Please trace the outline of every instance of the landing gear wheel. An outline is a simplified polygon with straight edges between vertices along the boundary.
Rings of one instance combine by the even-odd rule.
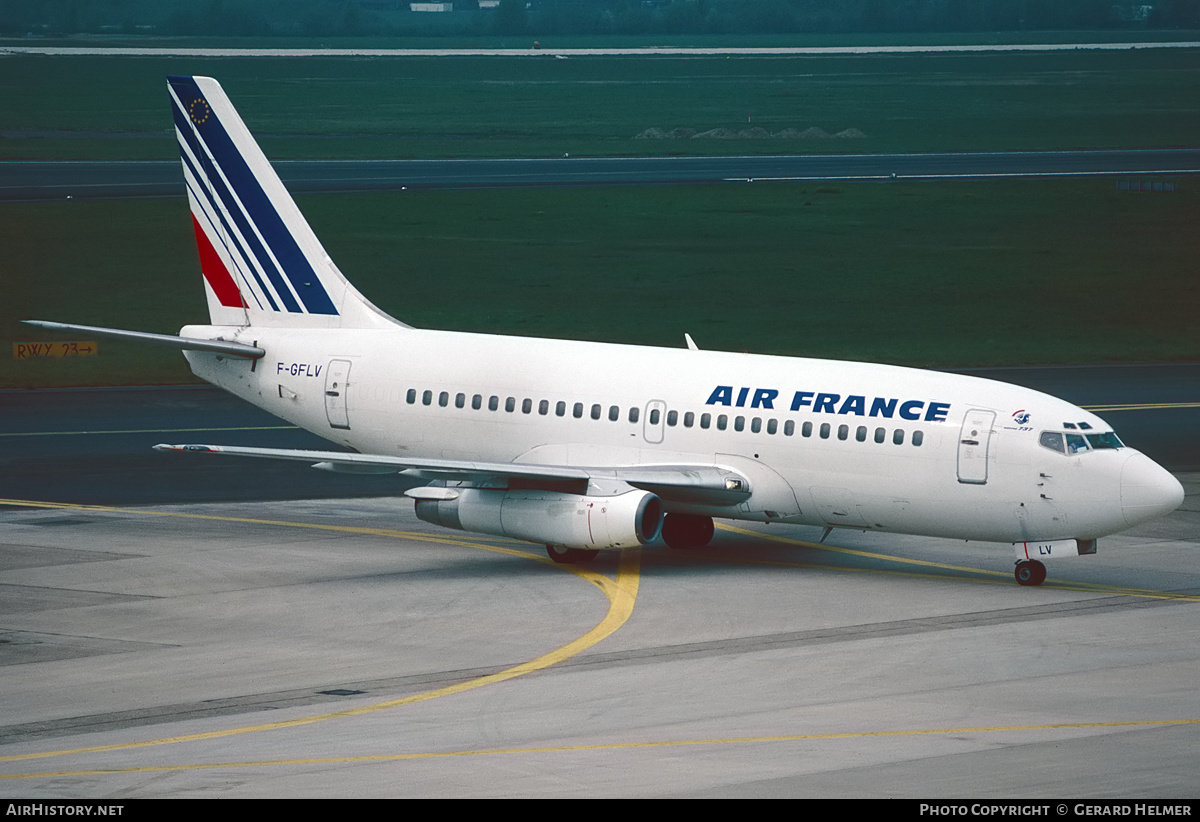
[[[682,550],[705,547],[711,540],[714,534],[714,525],[711,517],[676,513],[666,514],[660,534],[669,548]]]
[[[1039,586],[1045,581],[1047,574],[1046,567],[1040,561],[1034,560],[1025,560],[1017,563],[1014,574],[1018,583],[1023,586]]]
[[[599,551],[595,549],[586,549],[560,548],[547,543],[546,550],[548,555],[555,563],[570,564],[585,563],[595,559],[598,555]]]

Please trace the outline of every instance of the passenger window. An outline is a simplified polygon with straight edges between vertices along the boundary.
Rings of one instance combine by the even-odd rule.
[[[597,404],[593,404],[591,408],[591,418],[594,420],[598,420],[601,418],[602,410],[601,405]]]
[[[566,403],[563,401],[559,401],[556,403],[555,410],[556,416],[561,417],[565,416],[566,412]]]
[[[745,419],[742,415],[735,416],[734,425],[735,431],[740,432],[744,430],[745,424]]]
[[[858,426],[856,430],[856,441],[861,442],[865,442],[867,435],[867,428],[864,426]]]
[[[695,416],[694,412],[686,412],[683,421],[684,427],[689,428],[693,427],[695,420]]]
[[[493,395],[489,397],[488,407],[490,411],[494,411],[498,410],[499,404],[499,399],[497,395]]]
[[[583,417],[583,404],[578,402],[573,405],[573,416],[578,419]]]
[[[659,409],[655,408],[650,410],[649,414],[648,419],[649,424],[656,427],[659,423],[661,413]]]
[[[824,439],[828,439],[831,431],[831,427],[829,423],[822,423],[819,430],[819,434],[820,438]]]
[[[1044,447],[1061,454],[1065,452],[1065,444],[1063,434],[1056,432],[1045,431],[1040,434],[1039,440],[1039,444]]]
[[[845,441],[848,437],[849,433],[849,429],[848,425],[843,424],[839,426],[838,433],[838,439],[841,441]]]
[[[751,433],[759,433],[762,428],[762,423],[761,418],[755,417],[751,419]]]
[[[449,403],[449,393],[444,391],[439,394],[438,402],[439,406],[443,407],[447,407]]]
[[[786,420],[784,427],[784,432],[785,436],[793,436],[795,429],[795,425],[793,420]]]
[[[522,402],[522,413],[529,414],[532,410],[532,400],[529,398],[524,398]]]
[[[717,429],[723,431],[727,429],[728,421],[727,415],[722,414],[717,416]]]
[[[423,392],[422,399],[422,403],[427,406],[432,404],[432,391],[428,390]]]
[[[407,392],[406,399],[408,404],[415,404],[417,399],[417,393],[415,389],[410,388]]]
[[[913,432],[911,440],[913,446],[921,446],[923,443],[923,432],[920,430],[918,430]]]
[[[539,402],[538,411],[539,415],[547,415],[549,411],[549,401],[544,399]]]
[[[472,410],[480,410],[482,406],[482,396],[478,394],[474,394],[472,398]]]
[[[511,413],[515,411],[515,402],[516,402],[514,397],[507,397],[505,403],[505,411]]]
[[[772,418],[768,420],[767,427],[767,431],[769,435],[773,435],[777,433],[778,428],[778,424],[776,419]]]
[[[618,421],[620,416],[620,410],[619,406],[614,405],[610,407],[608,416],[610,421]]]
[[[636,405],[630,408],[628,418],[630,423],[637,423],[639,419],[639,409]]]
[[[802,426],[802,436],[806,438],[811,437],[813,429],[813,423],[805,421]]]
[[[886,430],[883,428],[876,428],[874,435],[874,440],[877,444],[881,444],[885,442],[886,438]]]
[[[672,410],[667,413],[666,420],[667,425],[672,427],[677,425],[678,421],[678,411]]]
[[[903,429],[894,429],[893,436],[892,440],[895,445],[903,445],[905,437],[905,433]]]
[[[700,418],[700,427],[703,429],[708,429],[711,424],[711,414],[707,413],[703,413]]]
[[[455,400],[455,407],[460,409],[465,407],[465,403],[466,399],[464,393],[457,393]]]

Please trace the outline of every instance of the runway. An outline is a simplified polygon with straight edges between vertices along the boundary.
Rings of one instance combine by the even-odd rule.
[[[423,160],[330,160],[280,161],[272,164],[293,193],[448,188],[566,186],[586,185],[916,179],[968,179],[1191,174],[1200,173],[1200,149],[1183,149],[901,154],[815,154],[685,157],[649,157]],[[184,196],[177,161],[41,162],[0,162],[0,202],[169,197]]]
[[[198,459],[148,452],[148,443],[169,440],[280,444],[307,436],[203,387],[75,392],[3,392],[0,526],[0,796],[33,798],[337,796],[803,796],[1164,798],[1193,796],[1200,767],[1200,696],[1194,687],[1200,634],[1200,474],[1181,473],[1189,497],[1175,515],[1101,542],[1098,555],[1057,562],[1042,589],[1015,585],[1010,546],[840,531],[821,547],[813,527],[724,526],[711,547],[694,553],[654,548],[603,557],[589,569],[554,566],[535,545],[439,530],[415,519],[407,500],[299,483],[264,461],[213,460],[239,476],[209,474]],[[1123,409],[1106,414],[1129,442],[1144,436],[1144,425],[1122,425],[1119,418],[1173,402],[1171,412],[1198,413],[1196,364],[1144,368],[1038,369],[1003,375]],[[380,482],[288,466],[299,482]],[[44,499],[60,483],[66,502]]]

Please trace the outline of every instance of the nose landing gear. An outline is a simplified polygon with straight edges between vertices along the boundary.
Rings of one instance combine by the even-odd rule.
[[[1047,573],[1045,565],[1038,560],[1024,560],[1017,562],[1014,573],[1017,582],[1023,586],[1039,586],[1045,581]]]

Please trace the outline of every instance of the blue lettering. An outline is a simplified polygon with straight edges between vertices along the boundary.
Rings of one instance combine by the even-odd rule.
[[[938,402],[930,402],[923,420],[933,422],[946,420],[950,404]]]
[[[705,405],[721,404],[727,406],[732,405],[732,386],[717,386],[712,393]]]
[[[851,395],[846,398],[838,412],[840,414],[847,414],[852,413],[861,416],[865,415],[865,397],[857,395]]]
[[[736,404],[736,407],[744,407],[747,396],[749,391],[749,387],[742,387],[739,392]]]
[[[871,417],[881,416],[887,418],[893,418],[898,401],[897,399],[892,399],[874,398],[870,413]]]
[[[280,363],[277,363],[277,374],[281,373],[284,369],[284,365],[282,362],[278,362]]]
[[[773,403],[778,394],[778,390],[759,388],[755,390],[754,396],[751,402],[751,408],[760,408],[773,410]]]
[[[790,409],[792,411],[797,411],[803,406],[810,405],[815,392],[800,391],[796,391],[793,398]]]
[[[919,421],[921,417],[920,410],[925,405],[924,401],[911,400],[904,403],[900,406],[900,415],[903,419],[915,421]]]
[[[828,393],[818,393],[815,399],[813,408],[814,412],[820,413],[822,412],[831,414],[836,413],[834,406],[840,398],[840,394]]]

